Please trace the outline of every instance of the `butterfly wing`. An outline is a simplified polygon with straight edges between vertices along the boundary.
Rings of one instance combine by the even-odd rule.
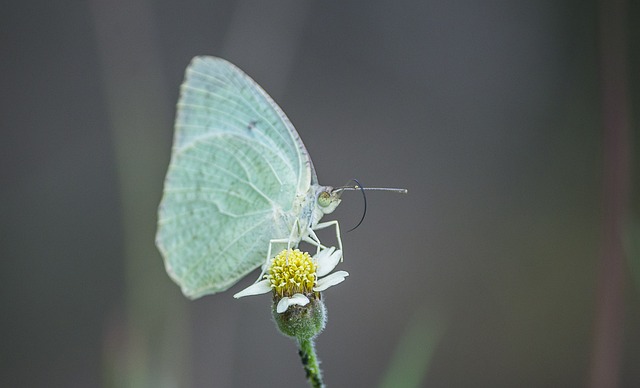
[[[297,132],[282,110],[262,88],[239,68],[224,59],[207,56],[199,56],[194,58],[186,70],[185,81],[181,87],[181,96],[178,105],[174,143],[174,148],[180,148],[200,137],[221,132],[228,132],[245,135],[250,134],[254,140],[262,142],[284,154],[297,171],[299,192],[307,192],[310,183],[317,183],[316,173],[308,153]]]
[[[294,210],[292,208],[296,195],[307,191],[315,174],[310,159],[297,133],[282,111],[258,85],[235,66],[219,58],[207,57],[195,57],[187,69],[178,106],[174,144],[160,207],[156,243],[164,258],[167,272],[180,286],[185,295],[192,298],[225,290],[264,262],[270,239],[288,237]]]

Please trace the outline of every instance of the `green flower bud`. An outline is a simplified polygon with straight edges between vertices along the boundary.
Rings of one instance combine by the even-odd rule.
[[[279,300],[275,298],[272,308],[273,317],[279,330],[285,335],[300,340],[309,340],[314,338],[324,329],[326,321],[326,313],[324,304],[319,298],[319,293],[317,298],[312,295],[309,299],[309,303],[303,306],[299,305],[290,305],[287,310],[280,314],[276,310]]]

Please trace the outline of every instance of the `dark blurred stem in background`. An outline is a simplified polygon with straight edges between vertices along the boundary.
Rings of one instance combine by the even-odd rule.
[[[188,319],[186,313],[186,301],[167,277],[159,254],[154,245],[156,214],[169,152],[169,134],[174,105],[169,100],[161,64],[158,38],[152,3],[147,0],[93,0],[90,4],[94,19],[97,46],[100,56],[105,96],[113,138],[119,185],[124,235],[124,269],[126,285],[124,315],[107,329],[104,363],[104,386],[168,387],[188,386]]]
[[[629,205],[630,171],[630,134],[627,67],[627,42],[628,18],[626,0],[601,0],[599,15],[599,42],[602,116],[603,132],[603,199],[602,248],[598,274],[597,301],[590,375],[590,387],[614,387],[618,385],[621,354],[623,341],[625,264],[625,249],[624,244],[627,228]]]

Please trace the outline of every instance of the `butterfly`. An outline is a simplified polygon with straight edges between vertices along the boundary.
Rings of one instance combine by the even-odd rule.
[[[266,92],[239,68],[224,59],[208,56],[197,56],[187,68],[178,103],[171,159],[165,180],[163,196],[159,207],[156,244],[163,256],[167,273],[181,288],[184,295],[192,299],[226,290],[268,260],[278,247],[293,248],[303,240],[319,247],[323,247],[314,231],[334,226],[338,245],[342,247],[338,221],[319,222],[324,215],[333,212],[340,203],[342,190],[320,185],[310,156],[291,122]]]

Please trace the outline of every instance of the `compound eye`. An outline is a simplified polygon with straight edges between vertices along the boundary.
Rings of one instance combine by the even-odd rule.
[[[331,200],[331,196],[329,192],[325,191],[324,191],[319,194],[317,201],[320,207],[326,207],[330,205],[332,201]]]

